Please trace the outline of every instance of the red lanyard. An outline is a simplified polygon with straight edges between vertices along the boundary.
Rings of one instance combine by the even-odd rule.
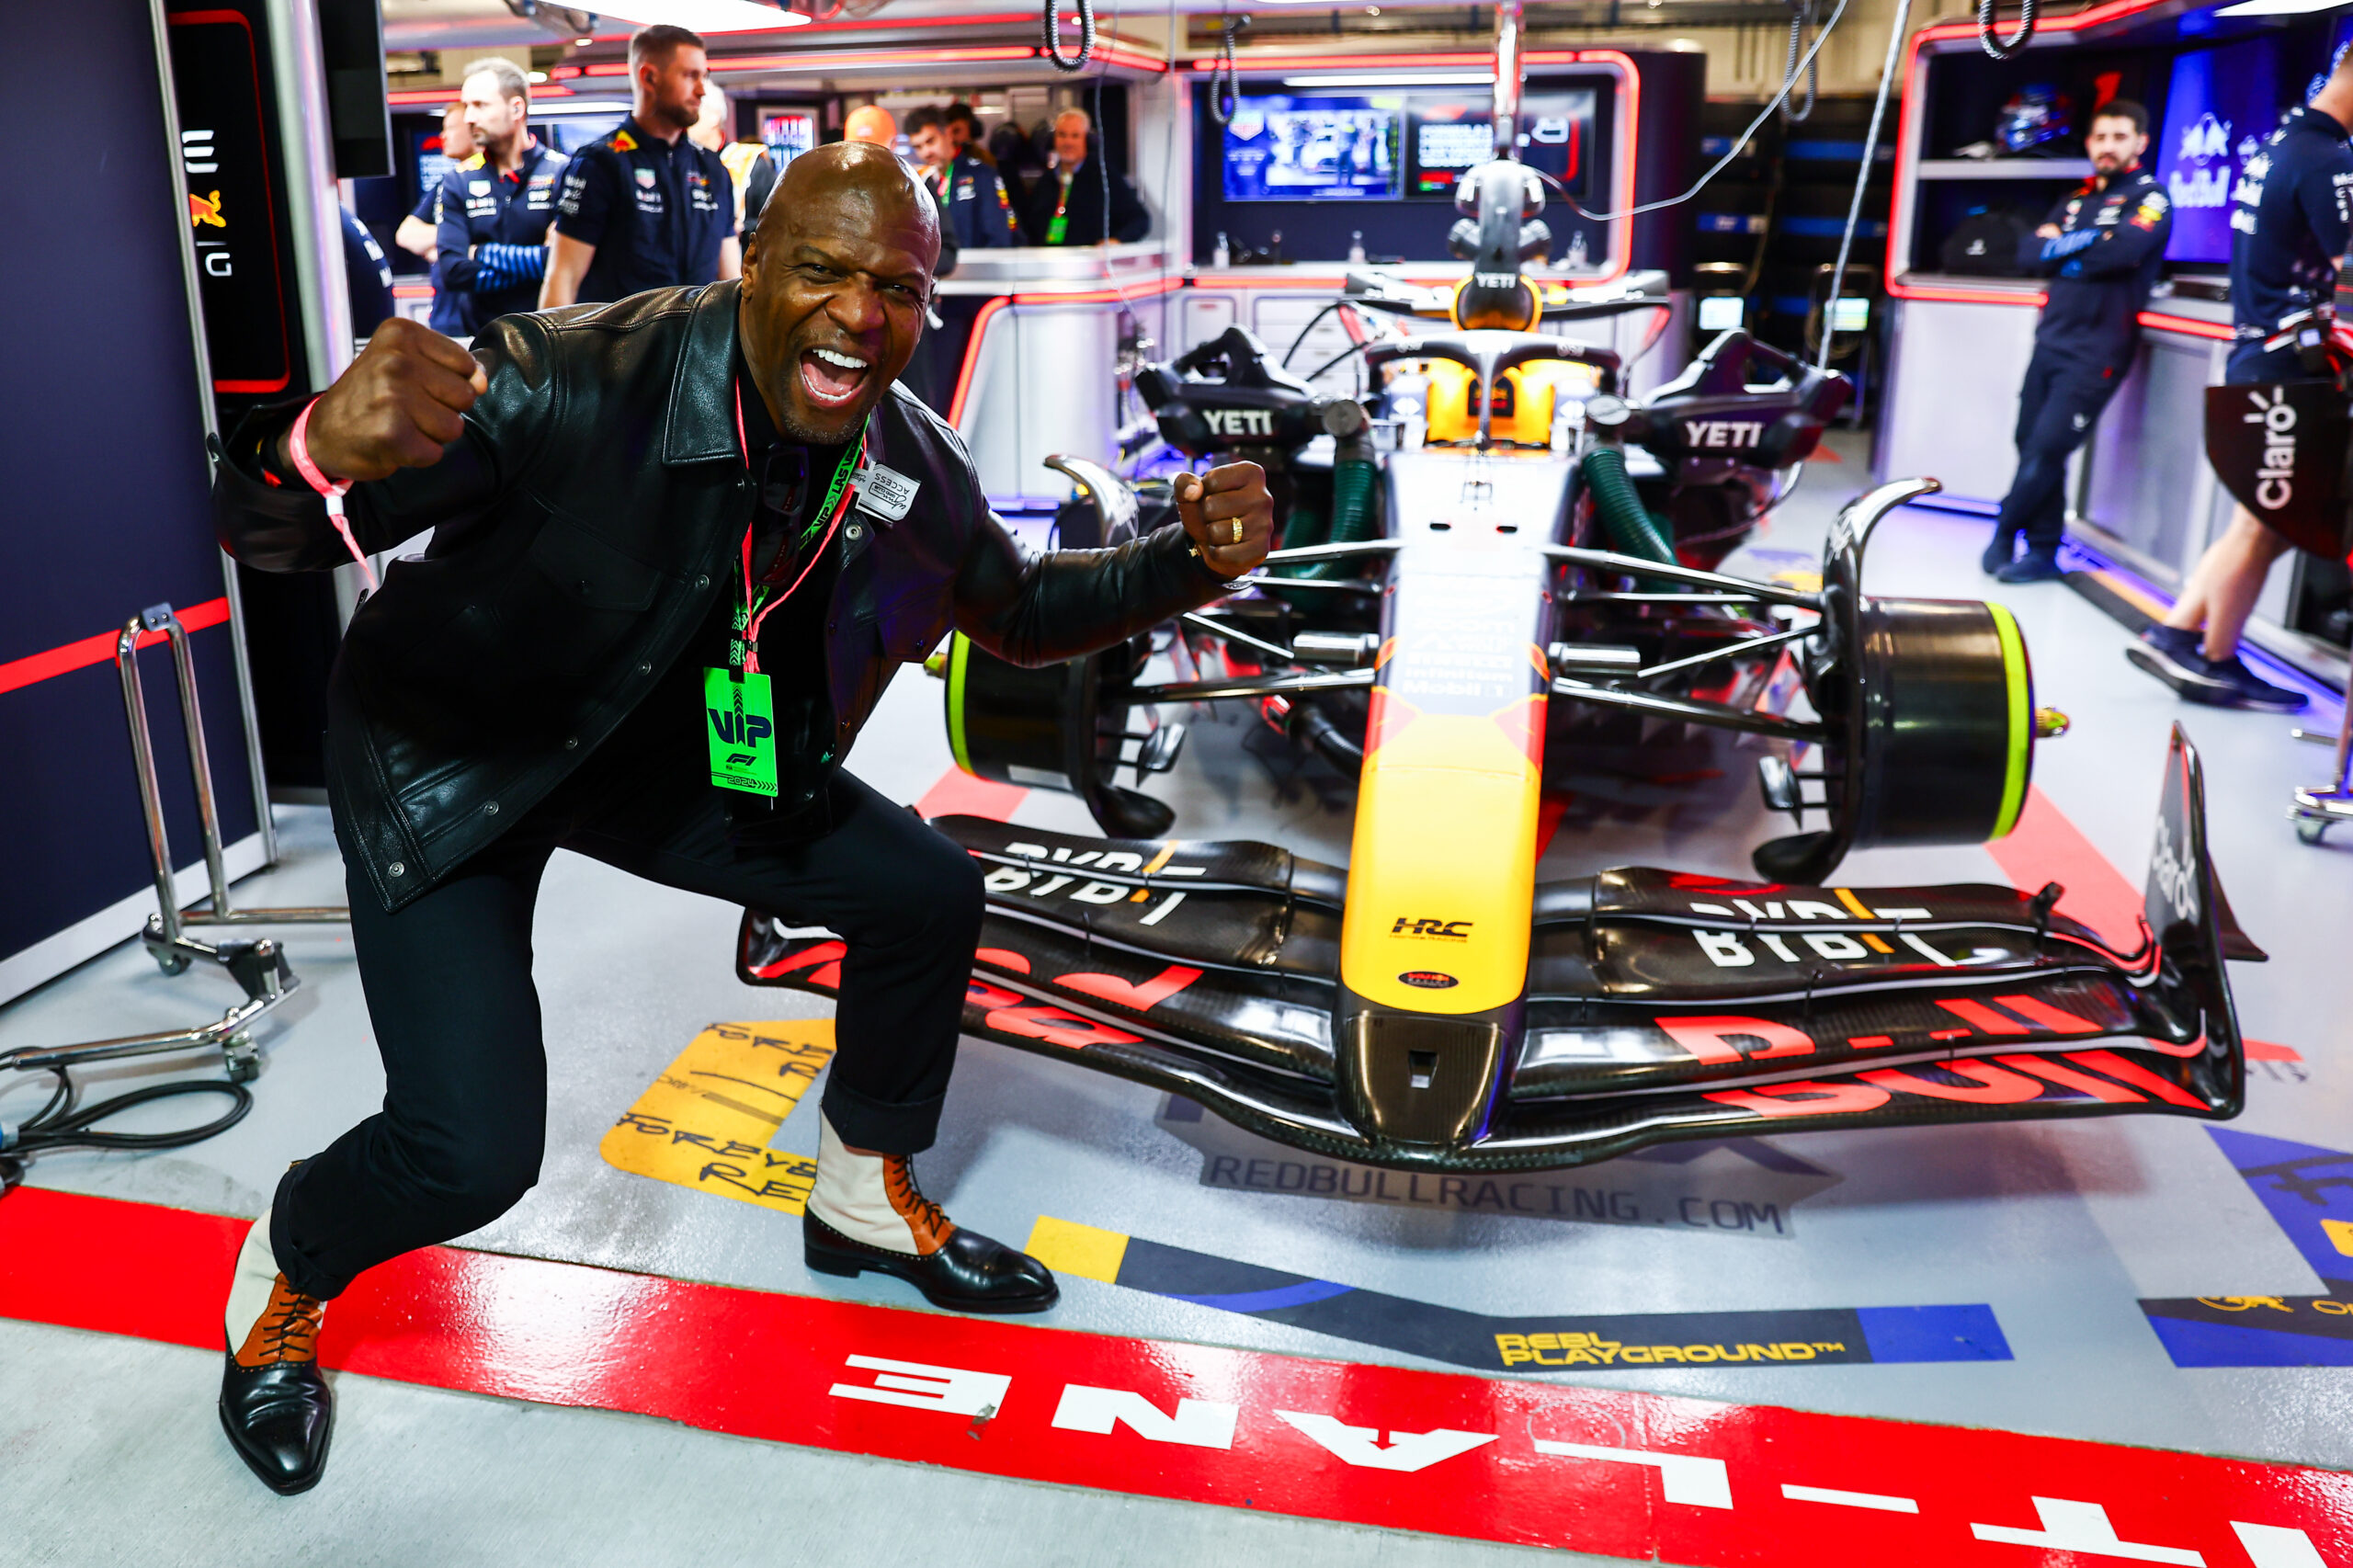
[[[849,456],[847,452],[835,482],[839,493],[827,519],[824,536],[792,582],[781,595],[756,608],[752,563],[754,525],[747,525],[741,551],[745,626],[740,634],[745,651],[744,673],[759,674],[757,648],[758,631],[767,615],[790,597],[822,558],[840,523],[855,501],[856,486],[845,478]],[[749,467],[748,442],[742,410],[740,380],[734,385],[735,413],[741,449]],[[864,460],[867,428],[862,426],[858,455]]]

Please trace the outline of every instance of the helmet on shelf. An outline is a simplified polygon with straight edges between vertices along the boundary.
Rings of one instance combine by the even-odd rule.
[[[2003,152],[2014,156],[2069,137],[2072,131],[2072,101],[2047,83],[2022,86],[2004,103],[1997,116],[1995,136]]]

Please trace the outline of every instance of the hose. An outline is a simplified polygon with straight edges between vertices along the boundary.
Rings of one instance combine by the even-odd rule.
[[[1081,32],[1079,47],[1075,57],[1064,57],[1059,40],[1059,0],[1047,0],[1043,13],[1043,33],[1045,52],[1054,66],[1063,72],[1074,74],[1085,69],[1092,61],[1097,37],[1096,17],[1092,0],[1076,0],[1076,12]]]
[[[38,1153],[69,1148],[112,1150],[157,1150],[187,1146],[219,1134],[242,1120],[253,1107],[252,1094],[243,1084],[222,1080],[183,1081],[146,1086],[77,1108],[78,1089],[63,1067],[51,1067],[57,1085],[40,1110],[17,1127],[0,1126],[0,1193],[13,1188],[21,1181],[26,1162]],[[137,1105],[193,1093],[217,1093],[231,1096],[233,1106],[217,1119],[190,1128],[151,1133],[93,1131],[94,1124]]]
[[[1333,497],[1329,543],[1360,543],[1372,538],[1376,524],[1375,499],[1379,471],[1376,463],[1364,455],[1345,455],[1336,456],[1333,472]],[[1327,579],[1344,574],[1353,564],[1344,560],[1307,563],[1301,575]]]
[[[1222,128],[1229,124],[1238,107],[1238,81],[1235,64],[1235,38],[1238,26],[1246,25],[1247,18],[1237,19],[1230,17],[1223,20],[1221,51],[1212,62],[1209,85],[1210,94],[1209,111],[1213,121]],[[1222,72],[1224,85],[1219,85]]]
[[[1995,29],[1995,0],[1979,0],[1977,22],[1979,41],[1985,54],[1997,61],[2011,61],[2030,43],[2036,33],[2037,0],[2020,0],[2019,29],[2007,40],[1998,38]],[[1898,34],[1902,31],[1899,20]]]
[[[1784,99],[1796,82],[1803,41],[1803,29],[1812,8],[1812,0],[1790,0],[1790,28],[1782,92]],[[1785,123],[1798,123],[1807,120],[1813,112],[1818,97],[1818,62],[1812,54],[1805,57],[1806,92],[1803,109],[1791,108],[1784,100],[1781,111]]]
[[[1611,545],[1616,552],[1672,565],[1677,562],[1665,532],[1665,525],[1644,507],[1627,472],[1622,451],[1603,445],[1587,452],[1581,465],[1582,477]]]

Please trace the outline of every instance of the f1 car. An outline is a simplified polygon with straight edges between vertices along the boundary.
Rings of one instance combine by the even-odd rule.
[[[1046,671],[1013,671],[959,641],[946,658],[949,735],[960,765],[983,776],[1077,790],[1111,836],[1084,839],[961,816],[934,822],[984,867],[989,913],[965,1008],[969,1032],[1167,1089],[1267,1137],[1339,1158],[1408,1169],[1472,1173],[1584,1165],[1654,1142],[1783,1129],[2159,1111],[2228,1118],[2240,1108],[2244,1065],[2223,960],[2261,955],[2235,927],[2207,856],[2198,758],[2177,730],[2139,945],[2123,952],[2056,909],[2061,888],[1864,888],[1823,885],[1853,846],[1981,842],[2010,832],[2024,804],[2039,719],[2023,639],[1999,606],[1869,596],[1863,561],[1876,523],[1935,482],[1890,483],[1850,504],[1830,532],[1818,588],[1732,577],[1681,560],[1606,460],[1642,413],[1614,397],[1612,358],[1563,338],[1483,324],[1503,311],[1528,327],[1548,308],[1534,289],[1501,290],[1498,265],[1456,292],[1458,331],[1369,347],[1376,364],[1448,362],[1469,371],[1472,438],[1365,451],[1382,502],[1366,536],[1286,546],[1193,631],[1258,655],[1255,665],[1146,683],[1149,641]],[[1823,765],[1802,775],[1779,753],[1760,769],[1768,798],[1802,829],[1757,847],[1753,883],[1636,867],[1539,884],[1539,808],[1559,708],[1743,732],[1804,745]],[[1168,807],[1110,778],[1166,766],[1170,729],[1126,727],[1158,703],[1360,694],[1358,796],[1348,866],[1325,866],[1269,844],[1171,840]],[[1568,452],[1496,436],[1497,392],[1512,370],[1559,364],[1597,370]],[[747,910],[736,955],[743,980],[826,992],[839,985],[840,941]],[[1484,269],[1541,192],[1503,162],[1468,176]],[[1101,470],[1072,463],[1112,541],[1139,526],[1142,500]],[[1790,373],[1775,438],[1790,451],[1820,431],[1822,382]],[[1317,417],[1347,448],[1367,409],[1269,399],[1269,425]],[[1346,609],[1303,626],[1246,605],[1326,594]],[[1779,710],[1773,688],[1802,683],[1812,717]],[[1691,673],[1730,665],[1750,676],[1694,691]],[[1618,517],[1606,550],[1588,542],[1597,513]],[[1358,575],[1290,577],[1285,568],[1336,564]],[[1521,405],[1561,386],[1523,376]]]

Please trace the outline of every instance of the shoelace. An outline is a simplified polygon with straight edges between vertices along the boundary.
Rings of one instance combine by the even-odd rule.
[[[941,1208],[923,1195],[916,1182],[910,1160],[903,1156],[887,1156],[885,1160],[886,1191],[894,1208],[913,1227],[943,1233],[951,1228]]]
[[[322,1327],[323,1308],[320,1300],[281,1289],[262,1323],[265,1358],[273,1362],[314,1360],[316,1337]]]

